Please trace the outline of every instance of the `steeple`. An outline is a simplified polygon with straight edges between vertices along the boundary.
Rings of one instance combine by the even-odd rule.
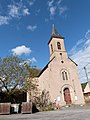
[[[53,58],[53,57],[57,57],[55,58],[59,60],[60,59],[60,55],[61,53],[62,54],[67,57],[67,55],[64,44],[64,38],[58,34],[57,30],[56,29],[54,23],[52,26],[52,31],[50,39],[48,43],[50,51],[50,60],[54,59]],[[62,55],[61,55],[61,56],[62,56]]]
[[[52,32],[51,37],[55,37],[64,38],[60,35],[59,35],[56,29],[54,23],[52,26]]]
[[[52,30],[51,37],[48,43],[49,44],[52,38],[58,38],[63,39],[65,38],[58,34],[58,33],[56,29],[54,23],[52,26]]]
[[[54,23],[52,26],[52,35],[50,36],[55,36],[59,35],[56,30],[55,27]]]

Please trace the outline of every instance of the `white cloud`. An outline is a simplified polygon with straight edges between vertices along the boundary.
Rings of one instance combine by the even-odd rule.
[[[19,11],[20,8],[18,6],[14,5],[8,5],[9,13],[10,16],[13,17],[19,17],[20,14]]]
[[[60,5],[62,1],[63,0],[58,0],[57,3],[57,5]]]
[[[52,6],[54,7],[50,7],[50,16],[54,16],[55,14],[56,7]]]
[[[18,55],[19,56],[23,54],[26,54],[24,55],[29,54],[31,53],[31,49],[23,45],[21,46],[19,46],[11,50],[11,51],[13,54],[14,55]]]
[[[35,0],[28,0],[29,5],[32,6],[34,4]]]
[[[29,9],[25,6],[22,4],[18,4],[20,3],[16,4],[8,5],[8,9],[9,13],[8,13],[10,17],[17,18],[22,18],[20,17],[30,15]]]
[[[85,36],[87,39],[90,38],[90,30],[88,30],[85,35]]]
[[[81,82],[85,82],[86,80],[85,72],[83,68],[85,67],[83,66],[86,66],[88,74],[89,79],[90,77],[90,72],[89,74],[90,70],[90,38],[88,38],[88,39],[84,37],[84,38],[78,41],[77,43],[72,49],[69,53],[71,54],[71,57],[78,65],[80,77]],[[88,33],[90,32],[85,32]]]
[[[32,32],[36,30],[37,28],[37,26],[36,25],[32,26],[31,25],[27,26],[27,29],[32,31]]]
[[[28,8],[24,8],[26,9],[23,9],[23,15],[30,15],[29,9]]]
[[[0,16],[0,26],[6,24],[6,25],[10,23],[9,22],[10,18],[6,16]]]
[[[78,47],[81,46],[83,47],[83,45],[86,40],[87,39],[81,39],[77,41],[76,46],[75,44],[71,50],[70,49],[69,55],[73,55],[74,54],[82,48]]]
[[[37,61],[35,57],[34,56],[31,60],[32,63],[36,63]]]
[[[36,58],[34,57],[30,59],[28,59],[25,61],[24,62],[28,64],[32,64],[37,62]]]
[[[34,57],[30,59],[27,59],[22,63],[19,64],[22,65],[26,64],[30,65],[37,62],[36,58]]]
[[[61,15],[66,11],[69,9],[65,6],[61,7],[59,7],[59,14]]]
[[[9,5],[8,2],[5,7],[5,11],[4,9],[0,9],[2,10],[1,13],[4,14],[5,14],[5,16],[3,15],[1,16],[0,14],[0,26],[5,24],[6,25],[10,23],[10,20],[11,22],[14,18],[19,19],[23,17],[23,16],[27,16],[30,15],[30,6],[28,6],[29,2],[32,2],[34,5],[35,0],[26,0],[28,1],[20,0],[16,1],[12,0],[9,1],[11,1]]]
[[[50,0],[46,3],[48,3],[48,9],[50,14],[50,18],[53,18],[57,11],[57,14],[61,15],[67,11],[69,9],[65,6],[62,6],[61,4],[63,0],[57,0],[59,1],[54,0]]]
[[[50,0],[52,1],[48,1],[48,5],[50,8],[53,4],[54,0]]]

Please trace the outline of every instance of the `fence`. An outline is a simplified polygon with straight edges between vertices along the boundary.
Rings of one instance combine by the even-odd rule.
[[[22,102],[21,108],[21,112],[22,114],[27,113],[32,113],[32,103],[30,102]]]
[[[0,103],[0,114],[10,114],[10,105],[12,104],[8,103]]]
[[[32,113],[32,103],[30,102],[22,102],[22,104],[20,107],[19,104],[3,103],[0,103],[0,115],[3,114],[1,115],[6,114],[19,113],[19,108],[20,110],[21,108],[20,113],[24,114],[25,113]]]

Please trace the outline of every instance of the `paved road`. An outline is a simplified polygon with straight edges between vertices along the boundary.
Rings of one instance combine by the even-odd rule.
[[[33,114],[19,114],[5,115],[0,115],[0,120],[90,120],[90,106],[88,107],[76,107],[64,108],[60,110],[47,112],[41,112]]]

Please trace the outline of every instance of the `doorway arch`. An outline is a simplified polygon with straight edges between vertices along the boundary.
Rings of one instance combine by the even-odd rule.
[[[71,97],[69,88],[68,87],[64,89],[63,91],[64,97],[64,101],[65,99],[66,104],[71,104],[72,102],[71,101]]]

